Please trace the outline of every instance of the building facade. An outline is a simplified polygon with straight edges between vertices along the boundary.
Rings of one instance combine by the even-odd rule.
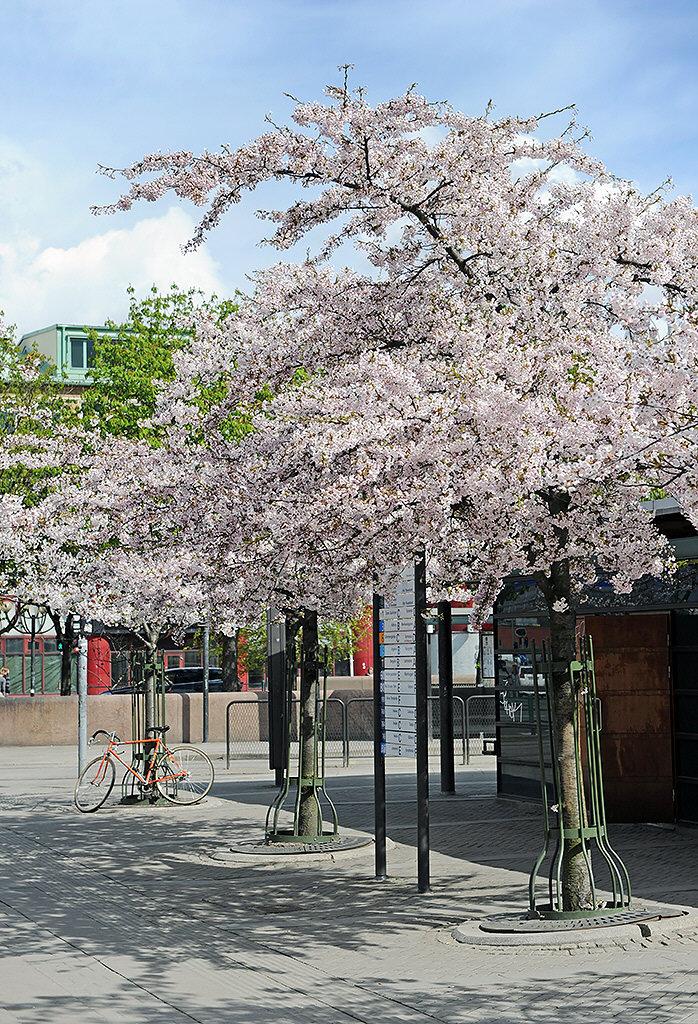
[[[90,384],[89,370],[94,364],[94,342],[87,332],[94,332],[99,336],[113,336],[113,332],[102,326],[89,327],[65,324],[55,324],[23,335],[19,344],[23,351],[37,350],[46,365],[55,365],[57,377],[64,385],[67,393],[78,395],[84,387]]]

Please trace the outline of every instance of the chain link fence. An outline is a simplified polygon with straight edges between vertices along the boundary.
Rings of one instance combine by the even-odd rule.
[[[496,694],[473,694],[465,698],[465,733],[466,763],[470,764],[470,759],[473,754],[484,754],[488,752],[494,752],[494,746],[496,739]]]
[[[373,756],[373,697],[352,697],[346,700],[334,697],[327,700],[326,743],[326,757],[341,759],[346,766],[354,758],[368,758]],[[230,701],[226,708],[226,760],[227,768],[235,760],[264,758],[268,757],[268,703],[266,699],[248,700],[238,698]],[[467,696],[453,695],[453,712],[454,752],[463,764],[469,763],[470,755],[485,753],[488,742],[492,744],[495,738],[495,698],[493,694]],[[441,715],[439,697],[428,697],[429,717],[428,721],[430,754],[435,755],[440,751]],[[293,699],[294,719],[292,723],[292,740],[298,739],[298,699]]]
[[[347,721],[349,757],[373,757],[373,697],[358,697],[347,700]],[[454,752],[460,756],[462,764],[466,763],[466,704],[461,696],[453,695],[453,714]],[[428,701],[428,720],[429,754],[438,754],[440,748],[441,726],[441,711],[439,696],[429,696]]]
[[[238,698],[230,701],[226,707],[226,764],[229,769],[232,760],[268,758],[268,698],[252,700]],[[344,764],[348,763],[348,752],[345,702],[337,698],[327,698],[325,730],[326,740],[325,757],[341,759]],[[299,726],[299,699],[293,698],[293,719],[291,725],[291,740],[297,741]]]

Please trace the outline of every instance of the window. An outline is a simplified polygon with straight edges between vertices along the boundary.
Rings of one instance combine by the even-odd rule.
[[[84,340],[77,338],[70,338],[70,364],[72,368],[85,368],[85,361]]]
[[[90,339],[83,337],[76,337],[74,336],[69,338],[70,350],[70,367],[73,369],[84,369],[94,366],[94,342]]]

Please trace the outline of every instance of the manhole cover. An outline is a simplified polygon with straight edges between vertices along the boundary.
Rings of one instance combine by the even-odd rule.
[[[287,857],[303,854],[329,853],[360,848],[372,844],[372,837],[340,836],[333,840],[314,843],[296,844],[288,842],[267,844],[263,838],[239,842],[228,847],[223,852],[228,855],[233,854],[238,854]]]
[[[538,933],[614,927],[664,918],[680,916],[686,912],[679,909],[664,908],[660,910],[640,910],[596,915],[584,918],[566,919],[561,920],[517,918],[505,914],[489,917],[478,923],[480,930],[487,932],[506,933]]]

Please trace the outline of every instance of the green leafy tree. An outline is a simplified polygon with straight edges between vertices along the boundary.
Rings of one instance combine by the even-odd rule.
[[[205,297],[201,291],[193,289],[183,291],[174,285],[163,294],[154,286],[145,298],[138,299],[133,288],[128,287],[129,313],[123,324],[108,320],[105,325],[111,333],[107,335],[93,331],[88,332],[94,344],[94,365],[90,370],[91,386],[86,390],[82,404],[84,416],[93,421],[103,433],[158,442],[159,429],[144,422],[153,414],[159,385],[174,380],[174,353],[185,345],[192,333],[192,323],[198,310],[203,310],[222,322],[237,310],[234,301]]]
[[[53,437],[61,426],[78,426],[79,414],[73,403],[66,401],[53,364],[48,363],[34,350],[22,351],[15,342],[13,329],[4,326],[0,314],[0,431],[4,439],[3,445],[22,456],[0,463],[0,493],[17,495],[28,504],[34,505],[38,503],[59,471],[55,467],[39,466],[44,440]]]
[[[330,667],[335,661],[347,659],[355,653],[362,630],[364,627],[363,616],[347,621],[338,621],[331,619],[318,619],[318,643],[321,659],[326,649],[328,663]],[[262,617],[255,626],[247,627],[240,631],[239,645],[241,652],[241,658],[247,669],[258,670],[266,667],[267,647],[266,617]]]

